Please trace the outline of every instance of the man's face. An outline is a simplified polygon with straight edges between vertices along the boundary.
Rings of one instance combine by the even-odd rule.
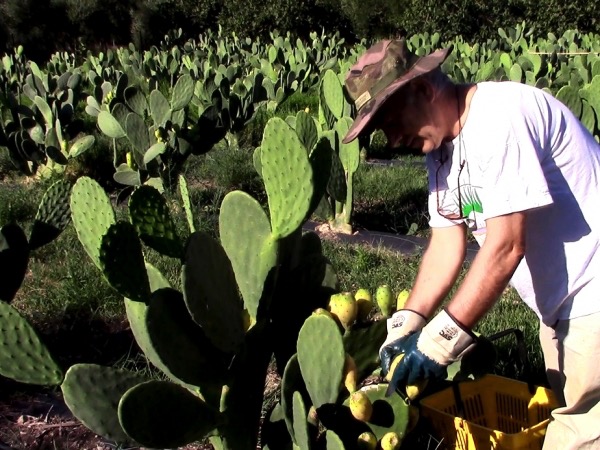
[[[422,89],[414,89],[410,86],[405,86],[385,102],[379,110],[375,119],[374,127],[382,130],[387,138],[389,147],[394,148],[402,146],[428,153],[438,148],[442,143],[444,136],[440,128],[429,98]]]

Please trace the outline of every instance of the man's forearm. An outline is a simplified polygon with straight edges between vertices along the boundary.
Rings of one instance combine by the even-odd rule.
[[[405,308],[413,310],[427,318],[431,316],[447,295],[456,281],[466,254],[466,230],[461,226],[432,230],[432,235],[419,267],[418,273]]]
[[[448,311],[456,320],[466,327],[472,328],[478,321],[495,303],[502,293],[523,257],[525,250],[524,235],[523,231],[525,216],[519,213],[495,219],[492,223],[491,230],[488,222],[488,237],[475,258],[464,280],[449,304]]]

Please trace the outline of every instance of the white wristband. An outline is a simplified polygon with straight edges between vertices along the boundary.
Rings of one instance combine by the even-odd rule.
[[[445,309],[438,314],[424,327],[420,336],[417,342],[417,348],[425,355],[442,365],[447,365],[455,361],[459,360],[462,356],[473,348],[476,342],[475,337],[472,333],[461,326],[450,316]]]
[[[422,315],[411,310],[402,309],[396,312],[387,320],[387,337],[384,343],[381,347],[382,348],[390,343],[422,328],[426,323],[426,319]]]

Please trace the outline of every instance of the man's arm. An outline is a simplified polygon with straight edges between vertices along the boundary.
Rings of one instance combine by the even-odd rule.
[[[469,329],[473,327],[478,321],[494,304],[502,293],[525,253],[525,234],[526,212],[518,212],[486,220],[487,233],[486,240],[476,256],[464,280],[448,306],[447,310],[458,322]]]
[[[453,286],[456,281],[465,258],[466,252],[466,229],[465,224],[441,228],[432,228],[430,241],[420,264],[417,276],[404,309],[416,311],[425,317],[430,317],[436,310]]]

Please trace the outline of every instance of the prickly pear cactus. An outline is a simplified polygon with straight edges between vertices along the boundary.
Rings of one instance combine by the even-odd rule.
[[[63,376],[63,372],[54,360],[45,346],[41,341],[33,328],[28,322],[17,310],[7,303],[0,302],[0,374],[9,378],[25,383],[45,385],[56,385],[61,383]]]

